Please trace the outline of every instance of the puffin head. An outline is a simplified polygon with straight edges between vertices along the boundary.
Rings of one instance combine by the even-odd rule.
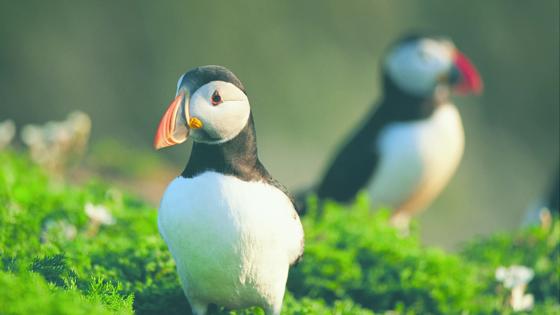
[[[178,81],[175,99],[171,103],[161,119],[154,140],[154,148],[159,149],[184,142],[189,136],[196,142],[211,144],[219,144],[229,141],[239,134],[248,123],[250,115],[250,104],[244,88],[240,80],[229,69],[219,66],[211,65],[194,68],[182,75]]]
[[[384,59],[383,68],[386,79],[390,80],[399,90],[408,94],[419,97],[431,97],[435,94],[442,93],[456,92],[460,94],[481,93],[483,86],[482,80],[476,68],[465,55],[458,50],[450,39],[440,37],[414,36],[404,37],[392,47]]]

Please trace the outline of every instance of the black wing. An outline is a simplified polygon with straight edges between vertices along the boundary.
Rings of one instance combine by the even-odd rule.
[[[338,202],[350,202],[355,196],[368,182],[375,172],[379,159],[376,144],[379,132],[386,124],[388,120],[383,105],[369,117],[359,130],[351,137],[346,142],[336,155],[319,184],[317,190],[317,195],[319,199],[331,199]]]
[[[377,164],[378,156],[373,147],[373,139],[367,139],[358,133],[341,149],[332,163],[318,186],[317,195],[319,199],[331,199],[340,202],[348,202],[352,200],[360,189],[365,186],[371,177]]]

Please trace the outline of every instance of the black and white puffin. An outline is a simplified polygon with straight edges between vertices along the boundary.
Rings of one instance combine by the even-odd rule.
[[[552,222],[560,217],[560,166],[556,172],[555,177],[551,182],[544,195],[539,199],[533,202],[533,203],[526,211],[522,223],[523,227],[539,225],[543,227],[548,227]]]
[[[462,157],[464,146],[464,135],[460,114],[449,98],[451,93],[479,93],[482,89],[482,82],[477,70],[465,55],[460,52],[450,40],[437,37],[409,36],[399,41],[390,49],[383,62],[383,98],[362,124],[345,142],[335,156],[315,191],[320,200],[329,199],[339,202],[350,202],[361,189],[367,189],[374,208],[387,207],[394,210],[391,221],[400,230],[407,231],[411,216],[423,209],[440,193],[454,173]]]
[[[158,149],[184,142],[189,136],[194,142],[190,158],[182,174],[170,183],[162,198],[158,216],[159,229],[175,261],[182,286],[195,315],[206,314],[210,304],[236,309],[258,306],[264,308],[266,315],[280,315],[289,266],[296,262],[303,253],[303,229],[291,199],[284,188],[272,178],[258,159],[255,130],[248,97],[240,80],[229,70],[220,66],[202,66],[186,72],[178,81],[176,96],[161,120],[154,141],[154,147]]]

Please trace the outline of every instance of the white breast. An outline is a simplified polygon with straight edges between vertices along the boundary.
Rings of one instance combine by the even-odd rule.
[[[159,228],[176,262],[179,275],[185,292],[191,303],[207,304],[213,303],[231,308],[242,308],[250,306],[268,307],[282,301],[289,265],[301,252],[303,243],[303,229],[291,202],[283,192],[273,186],[259,182],[246,182],[234,177],[212,172],[208,172],[191,179],[177,178],[169,185],[162,199],[158,218]]]
[[[385,128],[376,144],[380,155],[380,161],[373,177],[369,184],[368,190],[375,207],[388,207],[397,211],[410,214],[424,209],[440,193],[456,170],[462,156],[464,147],[464,133],[459,113],[454,105],[448,104],[439,107],[430,118],[421,121],[413,122],[394,123]]]

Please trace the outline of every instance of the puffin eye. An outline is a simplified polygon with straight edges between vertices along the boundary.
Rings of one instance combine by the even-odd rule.
[[[217,90],[215,90],[211,97],[211,101],[212,105],[216,106],[222,103],[222,98]]]

